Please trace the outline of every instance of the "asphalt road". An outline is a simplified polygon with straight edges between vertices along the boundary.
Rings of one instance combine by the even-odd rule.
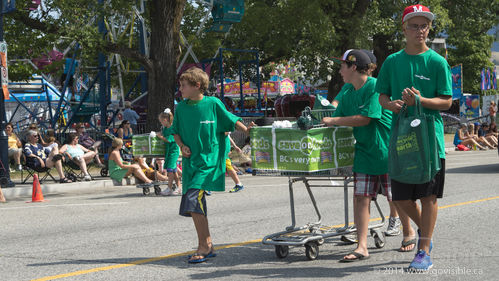
[[[264,279],[273,280],[294,280],[342,278],[346,280],[434,280],[497,280],[499,257],[498,227],[499,201],[499,157],[495,151],[450,152],[447,157],[447,171],[444,198],[439,201],[440,209],[434,237],[435,246],[432,255],[435,266],[428,275],[409,274],[405,270],[415,253],[397,253],[401,237],[388,237],[384,248],[376,249],[373,239],[368,239],[371,259],[348,264],[338,263],[338,259],[355,247],[339,241],[337,237],[329,239],[321,246],[318,259],[310,262],[305,256],[303,247],[291,248],[288,258],[280,259],[276,257],[273,246],[263,245],[260,241],[265,235],[284,230],[290,223],[290,211],[287,178],[275,177],[243,176],[244,190],[238,193],[215,193],[207,199],[209,222],[218,256],[203,264],[191,265],[187,263],[187,255],[195,249],[197,242],[192,220],[178,215],[180,197],[143,196],[141,190],[131,187],[95,187],[62,194],[45,194],[46,203],[24,203],[31,198],[10,198],[9,203],[0,205],[0,280],[182,280],[193,279],[240,280]],[[344,220],[342,188],[318,187],[313,189],[326,225],[340,225]],[[304,186],[297,183],[295,190],[297,223],[301,225],[317,219]],[[389,209],[385,199],[380,197],[379,203],[387,216]],[[375,219],[378,215],[373,208],[371,216]],[[232,185],[228,178],[227,189]]]

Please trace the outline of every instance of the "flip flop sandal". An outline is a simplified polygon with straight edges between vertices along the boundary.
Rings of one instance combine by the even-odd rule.
[[[72,183],[72,181],[66,177],[62,179],[60,179],[60,183]]]
[[[360,260],[365,260],[370,258],[370,256],[365,256],[357,252],[353,251],[347,254],[348,255],[353,255],[356,257],[353,259],[348,259],[344,258],[338,261],[341,262],[346,263],[359,261]]]
[[[212,258],[217,256],[217,254],[212,250],[211,252],[205,255],[204,256],[206,258]],[[188,259],[189,259],[193,256],[199,255],[196,253],[192,255],[188,255]],[[202,256],[204,255],[200,255]]]
[[[402,241],[401,243],[401,248],[399,248],[398,251],[401,252],[410,252],[415,250],[416,249],[416,245],[418,241],[418,238],[413,238],[413,239],[406,241]],[[400,249],[403,247],[407,247],[411,245],[415,245],[414,246],[411,250],[404,250]]]
[[[191,256],[191,257],[193,256],[197,256],[201,258],[193,259],[189,258],[188,261],[188,263],[202,263],[207,261],[207,257],[205,255],[201,255],[201,254],[196,253]]]

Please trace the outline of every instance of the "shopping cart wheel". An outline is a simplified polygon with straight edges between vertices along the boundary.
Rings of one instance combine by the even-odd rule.
[[[161,189],[159,185],[155,185],[154,188],[155,195],[161,195]]]
[[[310,260],[316,260],[319,254],[319,247],[318,243],[314,242],[307,242],[309,243],[305,244],[305,253],[307,257]]]
[[[100,175],[103,177],[107,177],[108,173],[108,169],[106,168],[102,168],[100,171]]]
[[[144,189],[143,187],[143,195],[148,195],[150,192],[150,188],[149,187],[145,187]]]
[[[384,234],[377,230],[371,230],[371,234],[374,239],[375,245],[378,248],[383,248],[385,244],[385,238]]]
[[[288,256],[289,252],[289,246],[283,245],[276,245],[275,248],[275,252],[277,257],[280,258],[284,258]]]

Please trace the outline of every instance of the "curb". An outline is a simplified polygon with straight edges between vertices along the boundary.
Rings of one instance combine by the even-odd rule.
[[[68,192],[85,190],[91,188],[101,188],[114,187],[115,185],[111,179],[107,179],[105,180],[97,180],[85,182],[80,182],[60,184],[61,183],[45,183],[41,184],[43,194],[60,193]],[[24,197],[28,197],[32,195],[32,184],[22,184],[12,188],[2,188],[2,191],[7,200],[14,198]]]

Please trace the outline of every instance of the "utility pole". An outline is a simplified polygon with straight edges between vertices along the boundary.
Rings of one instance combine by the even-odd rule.
[[[6,79],[0,79],[2,84],[0,90],[0,183],[1,187],[12,187],[16,185],[10,180],[10,174],[8,156],[8,137],[5,131],[6,124],[7,122],[5,104],[5,100],[3,88],[7,86],[2,83],[8,83]],[[4,57],[0,59],[6,62],[0,61],[6,64],[1,66],[2,70],[0,75],[7,77],[6,59],[6,49],[7,51],[6,43],[4,42],[3,19],[4,13],[8,13],[14,9],[15,2],[11,0],[7,1],[3,0],[0,0],[0,51],[5,53]],[[8,6],[4,6],[5,3]]]

